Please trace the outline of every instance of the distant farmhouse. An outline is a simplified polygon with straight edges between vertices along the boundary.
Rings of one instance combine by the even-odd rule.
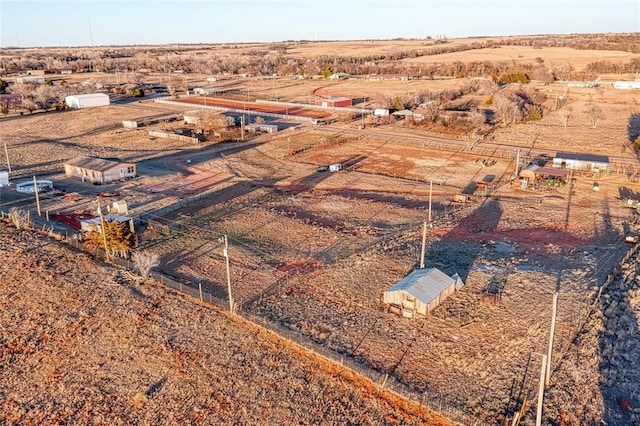
[[[348,79],[350,75],[344,72],[338,72],[333,74],[328,77],[329,80],[341,80]]]
[[[82,182],[87,181],[97,184],[104,184],[123,179],[133,178],[137,175],[136,164],[127,162],[121,162],[86,156],[80,156],[67,161],[64,165],[66,176],[81,178]]]

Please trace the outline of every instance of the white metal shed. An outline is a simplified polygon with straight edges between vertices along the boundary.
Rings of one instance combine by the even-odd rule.
[[[443,272],[436,268],[428,268],[414,270],[400,281],[389,288],[383,294],[383,302],[390,305],[390,310],[400,314],[405,317],[413,318],[419,315],[425,316],[436,307],[457,289],[461,288],[464,284],[458,275],[448,276]]]
[[[91,93],[93,94],[71,95],[66,97],[65,102],[69,107],[75,109],[100,106],[105,106],[110,104],[108,95],[101,93]]]

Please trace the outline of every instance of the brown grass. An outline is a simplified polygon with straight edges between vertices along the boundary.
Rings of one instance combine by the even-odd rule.
[[[368,424],[415,423],[446,425],[450,423],[420,408],[380,391],[370,383],[268,333],[149,282],[130,281],[119,270],[103,268],[87,257],[27,231],[19,232],[1,223],[0,253],[7,261],[0,266],[3,279],[0,288],[0,363],[3,373],[0,379],[0,421],[7,424],[58,422],[80,424],[204,424],[237,422],[272,424],[311,424],[349,421]]]

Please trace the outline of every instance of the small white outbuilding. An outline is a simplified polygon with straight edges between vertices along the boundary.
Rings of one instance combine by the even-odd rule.
[[[65,97],[65,103],[71,108],[76,109],[101,106],[106,106],[110,104],[109,96],[105,94],[101,93],[91,93],[93,94],[72,95]]]
[[[386,290],[383,294],[383,303],[389,305],[389,310],[399,314],[404,317],[413,318],[420,316],[425,316],[442,302],[450,295],[464,285],[462,279],[456,274],[449,276],[443,272],[436,268],[427,268],[425,269],[416,269],[401,280]]]

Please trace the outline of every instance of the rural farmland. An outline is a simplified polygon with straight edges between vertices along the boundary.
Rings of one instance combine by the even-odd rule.
[[[0,186],[0,250],[3,254],[0,291],[0,419],[10,424],[66,422],[130,424],[180,423],[303,424],[534,424],[540,406],[543,424],[625,425],[640,422],[638,391],[638,236],[640,119],[637,107],[640,89],[616,90],[612,81],[633,82],[634,72],[595,71],[599,66],[627,70],[640,59],[639,53],[594,36],[566,36],[560,48],[544,37],[458,39],[445,43],[420,40],[270,44],[227,46],[180,45],[171,56],[180,72],[165,72],[155,50],[137,45],[149,63],[126,84],[115,83],[112,71],[78,72],[51,77],[53,90],[89,90],[108,94],[109,105],[68,110],[43,103],[35,109],[12,105],[0,119],[0,166],[12,184]],[[385,291],[420,268],[435,268],[457,285],[424,315],[415,310],[415,294],[399,303],[382,303]],[[197,59],[207,55],[226,61],[253,58],[252,66],[221,73],[196,72]],[[372,52],[380,55],[378,73],[340,72]],[[1,51],[16,64],[41,54],[56,57],[65,52],[53,49]],[[125,246],[109,246],[126,238],[107,235],[106,215],[132,232]],[[34,181],[52,181],[54,191],[16,192],[17,184],[35,186]],[[322,99],[349,97],[354,108],[321,107]],[[95,156],[105,169],[69,168]],[[308,75],[283,66],[294,59],[307,61]],[[280,61],[282,73],[260,72],[259,64]],[[337,52],[333,71],[322,73],[326,52]],[[152,254],[157,261],[144,273],[137,255]],[[28,91],[5,69],[11,89]],[[637,43],[637,34],[614,39]],[[539,393],[540,371],[546,381]]]

